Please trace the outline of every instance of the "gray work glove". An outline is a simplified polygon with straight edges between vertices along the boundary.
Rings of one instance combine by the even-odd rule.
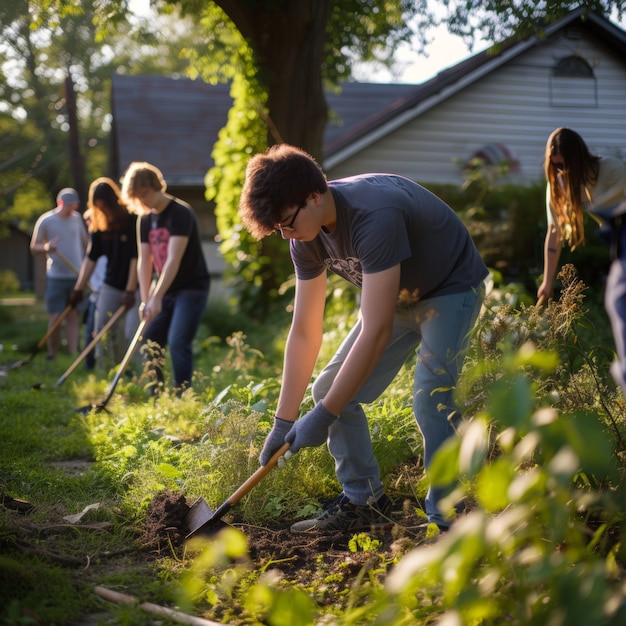
[[[260,455],[260,463],[262,466],[266,465],[272,456],[285,442],[285,437],[290,430],[292,429],[294,422],[285,420],[277,416],[274,419],[274,424],[271,430],[266,437],[263,448]]]
[[[313,409],[294,423],[293,427],[285,438],[285,441],[291,444],[290,452],[295,453],[303,447],[313,447],[321,445],[327,441],[329,428],[338,417],[330,413],[320,401]]]

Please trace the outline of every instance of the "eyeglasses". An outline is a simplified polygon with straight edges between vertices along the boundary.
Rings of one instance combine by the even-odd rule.
[[[276,228],[281,232],[281,236],[285,232],[293,232],[296,230],[293,226],[298,215],[301,209],[307,205],[303,204],[303,205],[299,206],[288,223],[284,225],[280,223],[276,223]]]

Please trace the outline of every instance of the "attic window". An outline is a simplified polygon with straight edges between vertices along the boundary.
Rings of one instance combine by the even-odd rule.
[[[598,107],[596,79],[591,65],[582,57],[575,55],[571,55],[558,60],[552,69],[550,80],[550,100],[551,106],[562,108],[567,107]]]
[[[565,38],[571,40],[580,40],[582,36],[581,31],[579,27],[574,25],[570,25],[566,27],[564,32]]]
[[[582,58],[578,56],[569,56],[559,60],[553,70],[553,76],[568,77],[589,77],[593,78],[593,71],[590,65]]]

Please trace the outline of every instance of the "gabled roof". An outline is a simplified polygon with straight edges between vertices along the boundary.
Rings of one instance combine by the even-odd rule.
[[[211,151],[221,129],[226,124],[228,112],[232,105],[228,85],[210,85],[202,81],[149,75],[115,75],[112,80],[113,139],[112,144],[113,176],[121,176],[132,161],[148,161],[158,166],[163,172],[168,184],[178,186],[191,186],[202,185],[207,172],[213,165]],[[330,118],[324,137],[324,152],[332,150],[333,145],[354,128],[375,117],[377,111],[385,110],[393,103],[414,91],[415,85],[360,83],[345,83],[340,92],[326,92]]]
[[[349,128],[324,149],[324,166],[327,170],[366,147],[372,143],[445,100],[532,47],[540,44],[543,38],[532,36],[520,41],[513,38],[501,44],[497,50],[490,48],[476,54],[453,66],[442,71],[425,83],[415,86],[412,91],[392,102],[384,109],[377,110],[372,116]],[[546,27],[543,32],[546,38],[564,28],[580,24],[602,38],[606,43],[616,48],[623,58],[626,58],[626,33],[609,21],[581,8],[574,10],[562,19]]]
[[[219,131],[225,125],[232,102],[227,85],[210,85],[202,81],[183,78],[178,79],[160,76],[114,75],[112,82],[112,167],[114,176],[121,176],[132,161],[149,161],[161,169],[169,185],[180,186],[202,186],[205,175],[213,164],[211,152]]]
[[[112,154],[113,176],[121,176],[131,161],[147,160],[161,168],[169,185],[177,186],[202,186],[206,173],[214,164],[211,153],[219,132],[226,123],[228,112],[232,104],[228,85],[210,85],[198,80],[157,76],[115,75],[112,82],[112,111],[113,115]],[[520,41],[512,39],[500,45],[497,51],[485,50],[441,72],[427,82],[417,85],[405,84],[343,83],[339,92],[325,91],[330,117],[324,136],[324,169],[329,169],[448,98],[542,41],[540,37],[534,36]],[[626,33],[609,21],[579,8],[544,29],[546,37],[564,28],[584,27],[597,35],[626,59]]]

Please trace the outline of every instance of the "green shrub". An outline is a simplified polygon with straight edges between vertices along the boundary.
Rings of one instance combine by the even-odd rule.
[[[11,270],[0,270],[0,293],[10,294],[11,293],[16,293],[20,291],[20,283],[18,278],[15,272]]]

